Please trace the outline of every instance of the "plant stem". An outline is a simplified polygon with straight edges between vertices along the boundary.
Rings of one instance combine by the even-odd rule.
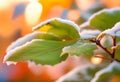
[[[95,55],[94,57],[100,58],[107,59],[111,61],[114,61],[114,59],[110,58],[105,58],[107,57]]]
[[[89,40],[92,42],[96,43],[96,45],[103,49],[103,50],[111,56],[111,59],[108,60],[114,61],[114,57],[115,51],[114,49],[112,53],[111,52],[106,49],[108,48],[105,48],[101,45],[100,40]],[[113,41],[115,41],[113,45],[116,45],[116,39],[114,37]]]

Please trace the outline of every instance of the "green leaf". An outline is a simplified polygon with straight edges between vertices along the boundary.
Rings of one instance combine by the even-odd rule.
[[[23,37],[19,39],[9,46],[7,50],[7,54],[4,58],[4,61],[16,62],[23,61],[33,61],[38,64],[46,64],[53,65],[59,63],[67,58],[68,54],[67,54],[63,56],[60,55],[62,51],[62,47],[63,48],[66,46],[70,45],[74,43],[80,38],[79,31],[79,27],[74,23],[70,21],[61,19],[59,18],[55,18],[48,20],[35,27],[34,28],[35,32],[34,32]]]
[[[74,41],[62,41],[64,42],[60,41],[45,40],[39,39],[35,39],[21,46],[9,51],[6,56],[5,55],[4,61],[11,61],[15,62],[26,61],[30,60],[28,61],[33,61],[37,64],[41,64],[45,65],[43,64],[53,65],[59,63],[67,58],[67,55],[61,56],[60,55],[62,51],[62,47],[63,49],[64,47],[74,43]]]
[[[115,59],[120,60],[120,49],[116,49],[115,58]]]
[[[40,32],[45,32],[53,35],[57,37],[61,40],[71,40],[80,38],[79,31],[79,27],[74,23],[68,20],[64,20],[59,18],[55,18],[51,19],[47,21],[43,22],[39,25],[33,28],[33,30]]]
[[[70,54],[71,55],[75,55],[79,56],[80,55],[84,55],[89,58],[90,57],[93,55],[93,52],[96,48],[97,50],[97,48],[96,44],[88,42],[89,41],[83,40],[79,40],[81,41],[78,41],[74,44],[70,46],[64,48],[63,50],[63,54],[66,53]]]
[[[48,33],[46,34],[47,33],[34,32],[29,34],[28,34],[25,36],[21,38],[20,38],[11,44],[7,49],[7,51],[11,50],[15,48],[23,45],[28,42],[33,40],[34,39],[39,39],[52,40],[59,41],[60,39],[53,35]]]
[[[119,76],[120,78],[120,63],[118,62],[114,62],[112,63],[107,67],[103,69],[96,73],[95,77],[93,78],[91,82],[109,82],[111,79],[112,78],[115,76]],[[118,81],[114,81],[115,82],[120,82]],[[120,80],[120,79],[119,78],[119,80]],[[112,81],[112,82],[113,82],[113,81]]]
[[[60,41],[60,39],[54,35],[49,33],[41,33],[41,32],[37,35],[36,35],[34,39],[42,39],[49,40]]]
[[[105,9],[94,14],[93,15],[89,20],[89,23],[90,25],[95,27],[101,30],[103,30],[113,27],[115,23],[119,22],[120,20],[120,8],[114,8],[112,9]]]
[[[110,29],[108,29],[102,32],[100,35],[108,35],[113,36],[120,37],[120,22],[118,22]]]

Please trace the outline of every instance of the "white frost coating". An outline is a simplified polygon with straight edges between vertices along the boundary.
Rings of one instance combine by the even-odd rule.
[[[26,46],[32,43],[32,42],[34,42],[34,41],[42,41],[42,39],[35,39],[29,42],[26,42],[24,45],[18,46],[13,49],[8,51],[7,54],[4,56],[3,62],[6,62],[7,61],[8,62],[8,64],[14,64],[14,62],[11,61],[7,61],[8,58],[11,56],[10,56],[18,50],[21,49],[22,47]],[[9,63],[10,62],[10,63]]]
[[[88,75],[86,69],[90,68],[94,69],[95,67],[91,64],[87,64],[85,65],[81,67],[81,66],[76,68],[67,74],[63,76],[55,82],[63,82],[65,80],[69,81],[74,80],[80,82],[80,77],[78,75],[79,72],[83,74],[85,76],[84,79],[89,80],[92,78],[92,77]],[[83,79],[82,77],[81,80]]]
[[[81,35],[81,39],[89,39],[96,38],[96,36],[92,35]]]
[[[59,18],[52,18],[48,20],[47,20],[43,22],[42,22],[36,26],[32,28],[34,29],[31,30],[35,30],[48,23],[52,21],[56,20],[63,23],[68,24],[72,26],[79,32],[80,30],[78,25],[73,22],[72,21]]]
[[[36,37],[34,36],[36,36],[40,33],[38,32],[34,32],[32,33],[27,35],[19,39],[14,42],[7,48],[7,52],[13,49],[26,43],[26,42],[30,41]]]
[[[31,72],[36,75],[40,75],[41,74],[43,70],[42,69],[43,66],[40,64],[36,64],[36,63],[32,61],[28,61],[28,66]]]
[[[90,39],[94,38],[102,32],[98,30],[84,30],[79,34],[81,35],[81,39]]]
[[[105,9],[102,10],[94,14],[89,18],[89,23],[90,21],[90,20],[94,18],[98,15],[104,12],[108,12],[111,13],[114,11],[119,10],[120,12],[120,8],[119,7],[117,8]]]
[[[113,36],[120,36],[120,22],[119,22],[115,24],[116,25],[112,27],[114,28],[108,29],[106,30],[101,33],[106,34]]]
[[[62,49],[63,52],[69,49],[70,47],[71,49],[71,46],[67,46]]]
[[[104,31],[103,30],[102,34],[107,34],[113,36],[115,36],[115,34],[113,30],[112,29],[108,29]]]
[[[117,33],[116,31],[116,36],[120,36],[120,31],[118,31]]]
[[[27,61],[28,62],[28,67],[32,67],[33,65],[36,65],[36,66],[43,66],[42,64],[37,64],[34,61],[30,61],[30,60]],[[45,65],[44,65],[45,66]],[[47,66],[47,65],[46,65]]]
[[[64,55],[65,54],[67,50],[70,50],[68,49],[72,47],[70,46],[65,46],[67,47],[62,48],[62,54],[61,52],[60,57]]]
[[[36,65],[36,63],[32,61],[28,60],[28,67],[31,67],[32,65]]]
[[[116,23],[114,27],[113,26],[112,30],[117,31],[119,31],[120,29],[120,22],[119,22],[117,23]]]
[[[7,60],[6,64],[9,65],[13,64],[16,65],[17,63],[18,62],[8,61]]]
[[[109,11],[109,9],[103,9],[100,11],[95,13],[90,17],[88,21],[90,22],[90,20],[94,18],[98,15],[106,11]]]
[[[101,75],[107,72],[111,72],[114,67],[118,67],[116,68],[120,69],[120,63],[116,62],[111,63],[108,67],[107,67],[100,71],[95,74],[95,77],[90,81],[93,82],[97,82],[97,81]]]
[[[84,23],[79,26],[80,28],[80,30],[88,26],[89,26],[89,22],[88,21]]]

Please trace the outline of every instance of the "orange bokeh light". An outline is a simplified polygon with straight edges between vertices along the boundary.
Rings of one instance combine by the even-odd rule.
[[[101,63],[103,59],[102,60],[102,55],[95,55],[100,57],[95,57],[94,55],[91,59],[91,62],[96,65],[100,64]]]

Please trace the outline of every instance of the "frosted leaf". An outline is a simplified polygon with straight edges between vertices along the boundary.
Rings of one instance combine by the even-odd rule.
[[[109,9],[104,9],[92,15],[88,21],[90,26],[93,26],[101,30],[105,30],[110,28],[114,26],[115,24],[116,23],[120,21],[120,8],[113,8]]]
[[[5,63],[8,65],[15,64],[16,66],[17,62],[9,61],[8,61]]]
[[[101,33],[106,34],[113,36],[120,36],[120,22],[119,22],[115,24],[116,25],[112,27],[114,28],[108,29],[106,30]]]
[[[115,24],[116,25],[112,27],[114,28],[108,29],[102,32],[98,35],[97,40],[101,40],[103,37],[108,35],[111,36],[115,36],[119,37],[120,35],[120,22],[119,22]]]
[[[99,30],[84,30],[79,34],[81,35],[81,39],[89,39],[96,38],[97,35],[101,33]]]
[[[115,36],[115,34],[113,30],[112,29],[108,29],[106,30],[101,33],[106,34],[113,36]]]
[[[84,23],[79,26],[80,28],[80,30],[88,26],[89,26],[89,22],[88,21]]]
[[[108,67],[107,67],[96,73],[95,77],[90,81],[93,82],[97,82],[97,81],[101,75],[105,73],[110,72],[115,68],[120,69],[120,63],[116,62],[111,63]]]
[[[36,39],[34,40],[33,40],[29,42],[25,42],[25,44],[24,45],[20,45],[16,47],[14,47],[14,49],[9,50],[5,56],[4,57],[3,62],[9,62],[7,64],[9,65],[14,63],[15,62],[7,61],[6,61],[10,56],[18,50],[22,48],[24,46],[28,45],[37,40],[42,40],[40,39]],[[21,38],[21,40],[22,40],[22,39]],[[13,46],[14,46],[14,45],[13,44]]]
[[[78,25],[73,22],[72,21],[59,18],[52,18],[48,20],[47,20],[43,22],[42,22],[36,26],[32,28],[34,29],[31,30],[35,30],[46,24],[47,24],[52,21],[56,20],[65,24],[67,24],[73,26],[79,33],[79,29],[80,30]]]
[[[112,8],[114,9],[109,10],[111,9],[104,9],[96,13],[89,18],[89,21],[98,15],[104,12],[114,13],[113,12],[113,11],[120,10],[120,8]]]
[[[7,52],[11,50],[24,44],[27,42],[31,41],[33,39],[39,34],[41,33],[37,32],[34,32],[32,33],[27,35],[23,37],[18,39],[14,42],[7,48]]]
[[[116,23],[114,27],[111,29],[115,32],[116,32],[120,31],[120,22]]]
[[[109,11],[109,9],[104,9],[100,11],[93,14],[89,19],[89,23],[90,21],[90,20],[97,16],[98,15],[106,11]]]

